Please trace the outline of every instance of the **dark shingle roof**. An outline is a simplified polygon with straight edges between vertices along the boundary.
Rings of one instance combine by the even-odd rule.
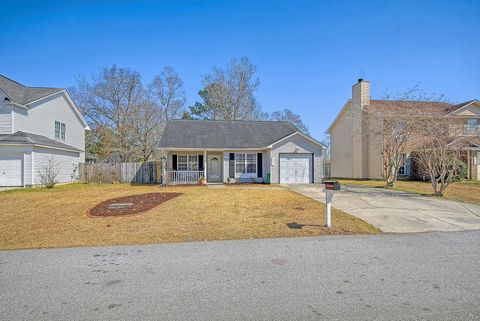
[[[39,145],[70,150],[75,151],[82,151],[78,149],[58,141],[40,135],[28,133],[20,131],[15,132],[17,133],[11,134],[0,134],[0,145],[5,144],[35,145]]]
[[[454,104],[454,109],[456,110],[464,107],[474,102],[478,102],[477,101],[476,99],[468,101],[455,105]]]
[[[40,98],[44,97],[63,90],[62,88],[33,87],[28,87],[21,84],[2,75],[0,75],[0,89],[7,95],[9,99],[18,104],[25,105]]]
[[[172,120],[167,122],[166,128],[160,141],[157,147],[164,148],[219,148],[224,149],[247,148],[263,148],[291,134],[299,131],[297,128],[288,122],[280,121],[220,121],[198,120]]]

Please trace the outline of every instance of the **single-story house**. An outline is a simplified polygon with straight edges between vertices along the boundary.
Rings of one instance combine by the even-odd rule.
[[[160,150],[166,157],[166,178],[169,183],[197,183],[202,176],[209,182],[226,183],[230,182],[275,183],[296,184],[321,183],[323,178],[323,153],[325,146],[318,141],[302,132],[289,122],[277,121],[170,120],[167,124],[158,146]]]

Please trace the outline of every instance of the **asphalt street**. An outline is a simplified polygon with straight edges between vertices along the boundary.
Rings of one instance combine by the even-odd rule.
[[[410,234],[387,234],[376,236],[341,236],[306,238],[294,238],[155,245],[9,251],[0,252],[0,320],[259,320],[480,320],[480,231],[461,232],[437,232]]]

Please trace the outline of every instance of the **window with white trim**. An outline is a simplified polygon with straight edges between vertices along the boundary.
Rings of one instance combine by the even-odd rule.
[[[257,154],[255,153],[235,153],[235,176],[238,177],[244,174],[257,174]]]
[[[406,134],[407,128],[406,122],[402,120],[400,120],[395,122],[395,135],[399,141],[403,141],[407,140]]]
[[[403,176],[407,175],[407,163],[408,159],[407,158],[407,154],[401,154],[400,166],[399,167],[397,174],[399,176]]]
[[[177,171],[197,171],[198,169],[198,155],[177,155]]]
[[[58,139],[65,140],[66,134],[66,124],[62,122],[58,121],[55,121],[55,138]]]
[[[476,118],[471,118],[469,119],[465,119],[464,124],[464,134],[475,134],[479,132],[480,132],[480,119]]]

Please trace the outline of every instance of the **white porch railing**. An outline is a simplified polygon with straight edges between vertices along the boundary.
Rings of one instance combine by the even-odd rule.
[[[204,176],[204,172],[202,171],[168,171],[166,172],[167,184],[198,184],[200,179],[200,178]]]

